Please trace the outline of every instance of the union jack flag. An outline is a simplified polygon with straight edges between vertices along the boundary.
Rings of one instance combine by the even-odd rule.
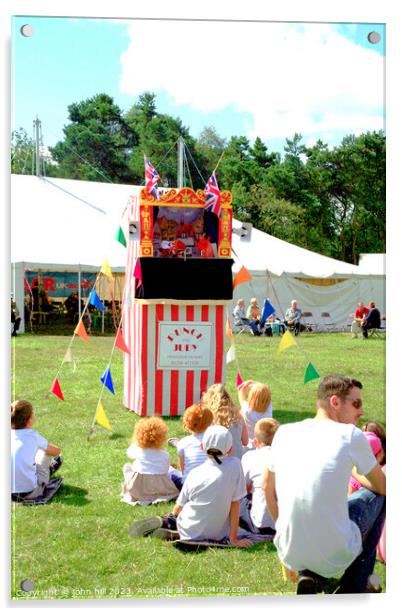
[[[221,212],[221,199],[219,187],[216,179],[215,170],[209,179],[206,184],[205,191],[206,196],[205,205],[205,209],[214,213],[219,217]]]
[[[158,173],[151,163],[149,159],[144,155],[145,171],[145,186],[147,191],[154,196],[159,200],[159,195],[157,182],[161,179]]]

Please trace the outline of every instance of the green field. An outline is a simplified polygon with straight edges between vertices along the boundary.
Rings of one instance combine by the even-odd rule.
[[[72,349],[77,365],[75,373],[71,363],[64,364],[59,376],[65,402],[47,394],[70,341],[69,337],[25,335],[13,339],[12,399],[28,399],[33,403],[37,418],[35,428],[52,442],[62,447],[65,462],[58,474],[64,475],[64,483],[55,498],[48,505],[35,507],[12,506],[12,596],[18,599],[126,597],[232,594],[241,595],[283,595],[295,593],[294,584],[283,580],[273,544],[260,544],[249,549],[209,550],[197,553],[183,553],[159,539],[150,537],[131,540],[127,536],[128,526],[133,520],[170,511],[171,504],[145,507],[131,507],[120,502],[120,486],[127,449],[137,417],[122,406],[123,370],[122,352],[115,350],[111,368],[116,396],[105,390],[102,401],[113,428],[113,435],[97,426],[89,442],[87,438],[101,389],[100,378],[108,362],[113,343],[113,337],[96,337],[88,344],[75,338]],[[303,384],[306,366],[310,360],[321,375],[331,372],[350,374],[363,382],[364,417],[385,423],[385,341],[381,339],[352,339],[347,333],[331,334],[301,334],[296,346],[280,354],[276,353],[279,338],[256,338],[243,335],[236,338],[237,360],[243,380],[251,378],[265,382],[272,387],[274,415],[281,423],[297,421],[314,415],[317,380]],[[227,368],[227,388],[234,396],[237,365],[233,361]],[[180,418],[167,419],[171,436],[183,436]],[[33,590],[30,594],[20,590],[21,581],[27,579],[33,582]],[[377,561],[376,570],[385,589],[385,566]],[[172,462],[177,463],[175,454],[171,451]]]

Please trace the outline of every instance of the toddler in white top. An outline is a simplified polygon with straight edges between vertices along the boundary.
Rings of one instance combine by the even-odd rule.
[[[134,505],[144,505],[173,500],[180,492],[171,478],[173,470],[170,466],[170,458],[168,452],[163,449],[167,439],[168,427],[160,417],[151,417],[139,420],[134,429],[132,443],[127,450],[127,456],[135,461],[131,463],[126,463],[123,468],[124,480],[122,486],[122,502]]]
[[[207,427],[212,424],[213,420],[212,412],[202,403],[196,403],[187,408],[183,414],[182,421],[184,429],[191,434],[179,440],[176,446],[179,459],[180,469],[183,474],[183,483],[190,471],[204,462],[207,458],[206,454],[201,447],[202,438]]]
[[[248,433],[248,448],[254,449],[254,431],[256,423],[261,419],[265,419],[272,418],[273,409],[272,408],[272,396],[270,388],[265,384],[251,380],[246,380],[238,388],[238,396],[241,407],[241,414],[244,419]]]

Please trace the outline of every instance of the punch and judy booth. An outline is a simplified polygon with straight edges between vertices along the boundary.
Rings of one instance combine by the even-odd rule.
[[[211,384],[225,381],[225,331],[226,305],[232,300],[231,245],[232,219],[231,196],[229,192],[221,192],[221,213],[219,217],[205,209],[205,193],[187,188],[167,190],[158,199],[143,188],[130,199],[128,214],[129,238],[123,318],[123,334],[131,354],[125,354],[124,405],[141,416],[163,415],[168,416],[181,415],[187,406],[197,401]]]

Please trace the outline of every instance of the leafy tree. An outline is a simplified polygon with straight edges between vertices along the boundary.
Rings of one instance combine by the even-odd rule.
[[[11,154],[11,171],[15,174],[32,174],[32,170],[34,166],[35,146],[33,139],[29,138],[26,132],[22,127],[17,131],[12,131]]]
[[[138,141],[138,136],[125,122],[120,110],[111,97],[105,94],[99,94],[79,103],[74,103],[68,107],[70,123],[64,128],[65,140],[57,143],[55,147],[50,148],[52,156],[58,163],[61,177],[99,181],[113,181],[119,183],[131,183],[133,179],[126,159],[132,148]]]

